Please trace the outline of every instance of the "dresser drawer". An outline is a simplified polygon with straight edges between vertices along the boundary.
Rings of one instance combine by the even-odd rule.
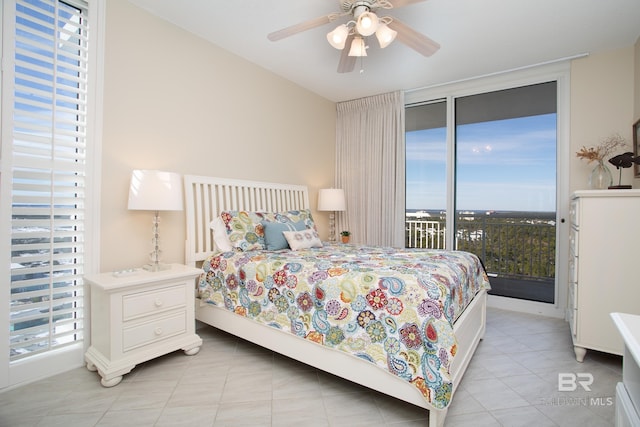
[[[578,257],[570,255],[569,262],[569,282],[570,286],[574,286],[578,285],[579,281],[579,270]]]
[[[575,310],[570,309],[568,312],[568,320],[570,327],[570,331],[574,341],[576,337],[577,339],[577,311]]]
[[[123,298],[123,321],[126,321],[151,314],[165,311],[180,307],[184,307],[186,303],[185,284],[181,284],[168,287],[156,289],[149,291],[125,295]]]
[[[577,200],[573,200],[570,205],[570,209],[569,213],[570,223],[573,226],[577,228],[579,227],[579,204]]]
[[[173,336],[179,335],[186,332],[186,312],[181,312],[170,316],[159,318],[149,322],[142,323],[129,327],[125,327],[123,331],[123,351],[126,352],[141,346],[150,344],[154,342],[163,340]]]
[[[569,241],[569,246],[570,252],[572,256],[578,256],[579,254],[579,232],[572,226],[570,230]]]
[[[570,283],[568,291],[568,319],[570,327],[571,332],[574,337],[577,337],[577,308],[578,300],[577,302],[578,294],[578,290],[575,283]]]
[[[569,284],[568,295],[568,306],[570,310],[576,310],[578,306],[578,289],[575,283],[571,283]]]

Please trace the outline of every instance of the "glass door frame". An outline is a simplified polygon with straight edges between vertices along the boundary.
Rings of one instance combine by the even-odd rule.
[[[413,90],[405,92],[405,102],[407,106],[436,99],[445,100],[447,112],[447,161],[446,244],[446,248],[454,248],[455,240],[455,139],[455,99],[459,97],[479,94],[552,81],[557,81],[557,144],[556,199],[556,261],[555,284],[555,302],[551,304],[490,295],[488,305],[496,307],[556,317],[566,318],[568,280],[569,194],[570,130],[570,62],[566,60],[543,65],[447,84]]]

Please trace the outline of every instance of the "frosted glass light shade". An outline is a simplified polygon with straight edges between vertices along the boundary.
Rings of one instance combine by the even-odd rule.
[[[388,27],[386,24],[382,23],[379,26],[376,32],[376,37],[378,41],[381,48],[385,48],[395,39],[397,35],[396,31]]]
[[[357,36],[353,38],[348,56],[352,56],[359,57],[367,56],[366,47],[363,37]]]
[[[346,204],[345,199],[344,190],[340,189],[320,189],[318,199],[318,211],[344,211],[346,208]]]
[[[369,36],[373,34],[377,29],[379,24],[379,20],[376,14],[371,12],[363,12],[358,18],[356,24],[356,28],[359,34],[363,36]]]
[[[347,38],[348,37],[349,29],[346,24],[342,24],[327,34],[327,39],[331,46],[335,48],[340,50],[344,49]]]
[[[183,210],[183,199],[181,175],[176,173],[153,170],[133,170],[131,178],[128,202],[128,209],[133,210],[168,211],[179,211]]]

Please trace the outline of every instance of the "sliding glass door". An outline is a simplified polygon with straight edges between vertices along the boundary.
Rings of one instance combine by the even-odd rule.
[[[447,138],[446,117],[447,105],[445,101],[441,100],[406,109],[405,121],[406,135],[406,206],[405,239],[406,247],[437,248],[445,248],[445,229],[447,198]]]
[[[556,158],[557,146],[556,82],[539,84],[455,98],[407,108],[407,188],[406,241],[408,247],[446,248],[474,252],[482,259],[491,278],[492,294],[549,303],[554,303],[556,248]],[[447,120],[446,111],[453,115]]]

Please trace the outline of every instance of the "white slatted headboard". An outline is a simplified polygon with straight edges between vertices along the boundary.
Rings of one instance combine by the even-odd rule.
[[[240,180],[190,175],[184,175],[185,198],[186,204],[186,237],[185,258],[186,264],[195,266],[215,250],[212,230],[209,224],[224,210],[236,210],[278,212],[309,208],[308,190],[306,186]]]

